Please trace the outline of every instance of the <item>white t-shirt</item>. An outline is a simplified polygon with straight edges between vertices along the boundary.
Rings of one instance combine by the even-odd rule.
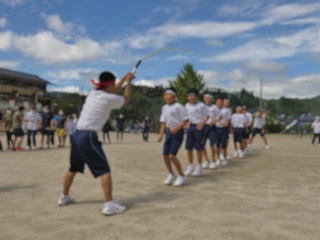
[[[186,103],[185,107],[188,113],[188,118],[191,124],[198,124],[205,121],[204,120],[209,116],[209,114],[208,110],[205,104],[199,101],[200,102],[198,102],[194,104]]]
[[[177,102],[171,105],[169,105],[167,104],[162,107],[162,110],[160,120],[161,123],[165,123],[167,128],[175,128],[179,126],[182,122],[188,120],[188,114],[184,106],[179,103],[178,104]]]
[[[223,123],[224,125],[224,123],[229,121],[231,118],[231,109],[227,108],[222,108],[220,111],[221,117],[222,117],[220,121],[218,123],[217,121],[216,127],[221,128],[227,127],[229,125],[225,126],[222,126]]]
[[[254,128],[260,129],[264,128],[263,127],[266,123],[266,122],[265,118],[261,117],[257,117],[259,116],[255,117],[254,126]]]
[[[246,119],[246,123],[248,127],[250,127],[252,123],[253,119],[253,117],[251,113],[249,112],[248,111],[245,115]]]
[[[27,125],[27,129],[30,130],[37,130],[38,126],[38,122],[41,118],[40,114],[38,112],[34,111],[35,112],[30,111],[28,112],[27,112],[25,116],[26,120],[28,120]]]
[[[124,97],[118,95],[107,93],[102,90],[92,90],[87,97],[83,106],[77,125],[77,130],[86,130],[97,131],[95,132],[101,131],[104,125],[109,117],[110,113],[113,109],[119,109],[124,103]]]
[[[247,123],[247,120],[245,115],[241,113],[242,114],[234,113],[232,116],[231,121],[233,125],[234,128],[244,128]]]
[[[213,104],[209,106],[206,106],[208,110],[209,114],[209,120],[208,118],[207,124],[213,123],[212,122],[217,120],[221,115],[220,110],[216,105]]]
[[[318,122],[316,121],[312,123],[312,127],[314,131],[315,134],[320,134],[320,121]]]

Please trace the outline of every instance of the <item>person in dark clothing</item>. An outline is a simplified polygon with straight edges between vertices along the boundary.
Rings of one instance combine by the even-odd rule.
[[[110,131],[112,127],[111,128],[111,123],[110,119],[108,119],[103,128],[103,141],[105,144],[105,135],[107,135],[109,145],[110,144],[111,144],[109,132]]]
[[[143,121],[143,131],[142,136],[143,134],[143,140],[146,142],[148,142],[148,138],[150,129],[151,121],[149,117],[147,116],[146,116]]]
[[[51,139],[53,128],[54,121],[53,119],[54,115],[53,114],[48,106],[45,106],[41,118],[42,116],[41,125],[41,132],[42,136],[41,141],[41,145],[40,149],[42,149],[45,136],[46,136],[46,141],[48,149],[50,146]]]
[[[117,121],[117,140],[118,142],[120,138],[121,141],[121,143],[123,139],[124,125],[125,119],[123,115],[124,114],[120,114],[116,121]]]

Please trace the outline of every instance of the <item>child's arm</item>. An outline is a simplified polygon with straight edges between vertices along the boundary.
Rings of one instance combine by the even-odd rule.
[[[170,130],[171,134],[175,135],[176,134],[182,129],[183,129],[183,128],[186,124],[188,121],[189,120],[184,120],[186,121],[181,122],[181,124],[175,128],[171,128]]]
[[[124,83],[127,82],[129,85],[128,81],[128,77],[129,78],[131,83],[132,78],[133,80],[135,76],[131,73],[127,73],[115,86],[114,89],[114,93],[116,93],[120,91]]]
[[[125,104],[127,104],[129,102],[131,93],[131,81],[136,77],[131,73],[127,73],[124,78],[127,83],[126,87],[125,88],[124,94]]]
[[[158,142],[161,142],[164,134],[165,133],[166,125],[164,122],[162,122],[160,128],[160,135],[158,139]]]

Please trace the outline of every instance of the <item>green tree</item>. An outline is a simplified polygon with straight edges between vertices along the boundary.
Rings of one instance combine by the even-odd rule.
[[[184,65],[182,70],[177,75],[175,80],[169,82],[170,87],[173,87],[177,89],[178,97],[180,103],[185,104],[187,101],[187,93],[189,89],[194,88],[198,89],[200,94],[199,96],[201,100],[203,96],[203,95],[207,89],[205,86],[204,79],[204,75],[197,73],[192,64],[189,63]]]

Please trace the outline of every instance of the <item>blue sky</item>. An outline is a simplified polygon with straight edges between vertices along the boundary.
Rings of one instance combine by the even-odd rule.
[[[258,95],[260,78],[264,79],[264,98],[278,98],[282,96],[305,98],[320,95],[320,2],[316,0],[293,1],[277,0],[264,1],[254,0],[142,0],[90,0],[71,0],[67,1],[57,0],[0,0],[0,67],[23,71],[39,75],[55,84],[49,89],[71,92],[87,91],[91,88],[89,80],[96,79],[102,70],[111,70],[119,77],[131,69],[139,58],[162,47],[174,47],[191,49],[204,54],[197,54],[180,51],[166,51],[146,60],[138,70],[135,84],[151,86],[158,84],[166,85],[169,79],[173,79],[185,63],[192,63],[198,71],[204,75],[207,86],[214,88],[223,88],[229,91],[235,91],[245,88]]]

